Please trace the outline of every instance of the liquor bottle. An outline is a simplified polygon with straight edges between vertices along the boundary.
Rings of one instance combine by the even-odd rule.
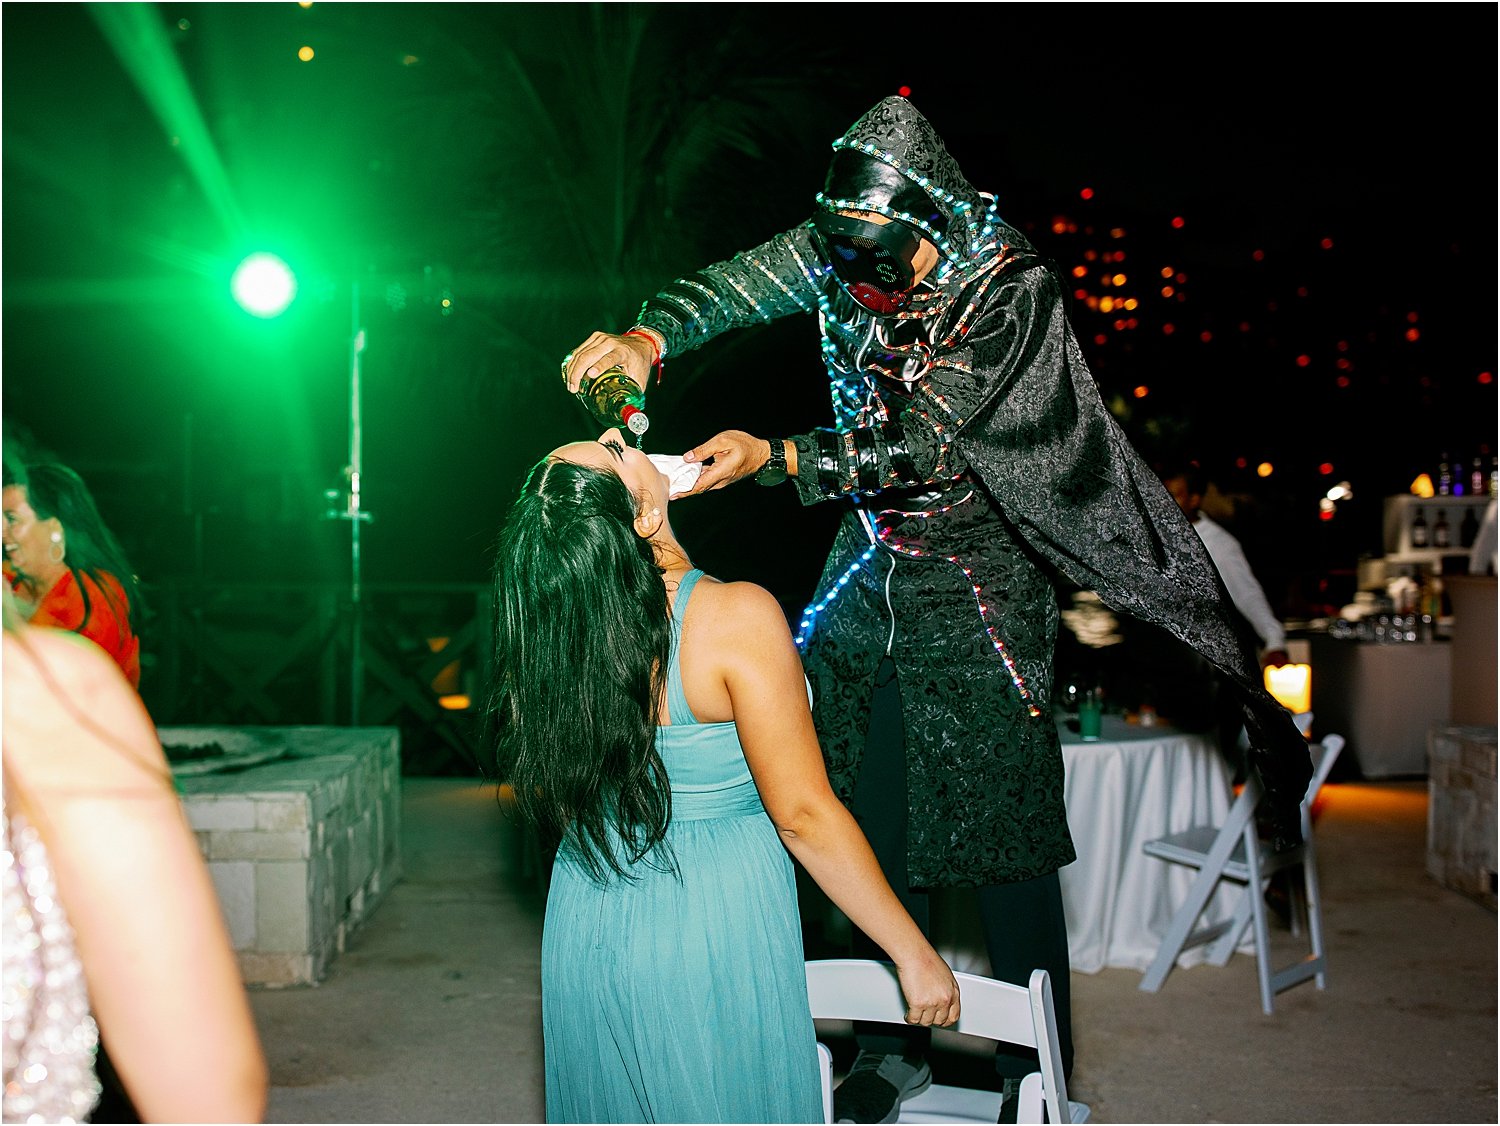
[[[1437,548],[1448,548],[1451,544],[1451,531],[1445,508],[1439,507],[1432,529],[1432,538],[1433,546]]]
[[[1428,544],[1428,527],[1422,509],[1419,507],[1415,509],[1410,529],[1410,540],[1412,548],[1426,548]]]
[[[644,410],[644,393],[626,373],[622,367],[616,366],[608,369],[593,379],[580,384],[577,394],[582,403],[602,425],[614,427],[624,427],[637,436],[643,435],[649,427],[649,419]]]
[[[1466,506],[1464,515],[1460,528],[1460,546],[1471,549],[1478,534],[1479,524],[1475,506]]]
[[[1484,470],[1484,457],[1475,457],[1472,462],[1469,483],[1468,494],[1472,497],[1481,497],[1487,494],[1488,488],[1489,475]]]
[[[1437,494],[1441,496],[1452,495],[1453,490],[1454,476],[1451,463],[1447,452],[1443,450],[1438,468]]]

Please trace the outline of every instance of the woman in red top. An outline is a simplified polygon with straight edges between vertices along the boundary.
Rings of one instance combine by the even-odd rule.
[[[133,686],[138,688],[140,675],[139,642],[131,623],[132,607],[138,614],[142,606],[138,581],[115,537],[102,520],[91,494],[77,473],[62,465],[53,463],[26,466],[24,481],[7,478],[0,496],[3,519],[4,574],[31,625],[58,627],[81,634],[96,643],[117,662]]]

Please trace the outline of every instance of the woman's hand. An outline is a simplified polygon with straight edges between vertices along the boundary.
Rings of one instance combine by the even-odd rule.
[[[960,1000],[958,984],[950,968],[937,953],[929,948],[928,952],[916,960],[897,964],[898,978],[908,1009],[905,1019],[908,1024],[928,1026],[949,1026],[957,1022],[960,1014]]]
[[[725,487],[758,472],[770,458],[770,442],[738,430],[723,431],[684,453],[684,461],[690,464],[702,464],[702,469],[693,488],[680,495],[690,496]]]
[[[575,393],[582,382],[595,377],[612,367],[621,366],[643,392],[647,389],[648,378],[655,358],[655,350],[649,341],[640,337],[617,335],[597,331],[565,356],[561,364],[561,375],[568,393]]]

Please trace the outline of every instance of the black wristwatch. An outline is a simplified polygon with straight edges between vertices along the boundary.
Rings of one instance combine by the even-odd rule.
[[[779,485],[787,479],[788,471],[784,442],[780,439],[770,440],[770,458],[754,476],[754,480],[760,485],[769,486]]]

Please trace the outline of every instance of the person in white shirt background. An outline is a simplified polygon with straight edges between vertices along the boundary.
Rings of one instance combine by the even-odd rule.
[[[1164,484],[1200,536],[1224,582],[1235,608],[1245,617],[1259,638],[1262,667],[1276,667],[1288,663],[1284,626],[1273,610],[1261,585],[1253,573],[1239,541],[1226,529],[1200,510],[1207,484],[1197,467],[1188,467],[1164,479]]]
[[[1221,689],[1216,671],[1169,640],[1163,641],[1155,631],[1142,631],[1125,622],[1125,649],[1135,656],[1134,667],[1148,671],[1145,703],[1153,703],[1167,720],[1183,730],[1211,730],[1238,784],[1246,779],[1241,715]],[[1261,668],[1288,664],[1284,626],[1250,566],[1242,545],[1234,535],[1201,510],[1207,490],[1206,476],[1195,463],[1185,462],[1158,469],[1163,482],[1203,542],[1246,629],[1255,635]]]

